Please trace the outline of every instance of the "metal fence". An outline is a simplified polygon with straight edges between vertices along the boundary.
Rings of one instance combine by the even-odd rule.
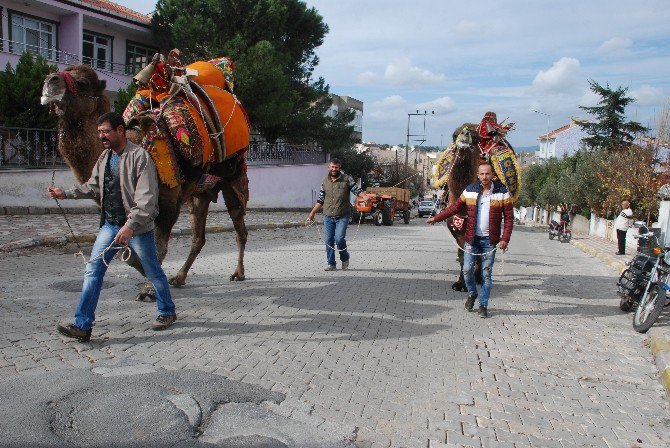
[[[288,165],[309,164],[326,163],[327,153],[321,147],[309,145],[292,145],[283,143],[251,142],[246,158],[247,162],[250,166],[259,165]]]
[[[0,127],[0,169],[19,168],[46,168],[66,165],[57,150],[58,142],[58,135],[56,130],[50,129],[36,129]],[[252,142],[246,155],[247,163],[252,166],[273,165],[293,165],[326,163],[327,153],[319,146],[305,145],[293,145],[282,143]]]
[[[66,165],[60,156],[57,149],[58,142],[57,131],[53,129],[34,129],[22,128],[0,127],[0,169],[5,168],[44,168]]]

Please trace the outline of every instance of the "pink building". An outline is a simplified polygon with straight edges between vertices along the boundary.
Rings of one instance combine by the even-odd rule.
[[[15,66],[21,54],[26,51],[41,55],[61,69],[69,65],[84,63],[95,68],[100,78],[106,80],[108,92],[112,98],[118,90],[130,84],[133,75],[144,66],[157,50],[157,46],[153,44],[149,17],[106,0],[0,0],[0,70],[8,64]]]

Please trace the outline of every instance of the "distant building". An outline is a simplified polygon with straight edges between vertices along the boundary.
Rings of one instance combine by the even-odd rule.
[[[100,78],[107,81],[107,93],[114,97],[119,88],[127,87],[138,70],[144,67],[158,49],[152,42],[150,17],[106,0],[0,0],[0,67],[4,68],[8,63],[14,68],[21,54],[28,52],[41,55],[62,70],[68,65],[87,64],[96,69]]]
[[[353,110],[355,114],[353,119],[350,124],[353,126],[353,138],[355,142],[360,143],[362,142],[363,121],[363,102],[354,98],[347,96],[341,96],[332,94],[333,103],[325,115],[332,117],[335,117],[338,113],[349,110]]]
[[[572,118],[570,123],[546,134],[539,136],[540,147],[536,154],[539,159],[560,158],[571,155],[584,147],[582,141],[587,135],[585,131],[577,124],[581,121]]]

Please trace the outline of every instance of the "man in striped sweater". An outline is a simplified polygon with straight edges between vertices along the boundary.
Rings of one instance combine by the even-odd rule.
[[[473,310],[475,299],[479,296],[479,315],[483,318],[488,317],[488,304],[492,282],[492,273],[496,249],[507,250],[513,227],[513,204],[509,193],[505,186],[498,182],[493,180],[493,167],[486,162],[478,167],[478,181],[467,186],[459,198],[446,209],[434,217],[427,220],[430,225],[444,220],[460,212],[465,208],[467,212],[465,227],[465,248],[463,267],[463,274],[469,294],[464,307],[469,311]],[[474,267],[476,256],[482,254],[482,285],[478,294],[474,274]]]

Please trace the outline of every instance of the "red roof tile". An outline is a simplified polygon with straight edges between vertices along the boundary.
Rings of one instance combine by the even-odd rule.
[[[138,12],[108,0],[78,0],[82,3],[87,4],[95,8],[104,10],[115,15],[126,17],[148,24],[150,24],[151,20],[150,16],[142,14]]]

